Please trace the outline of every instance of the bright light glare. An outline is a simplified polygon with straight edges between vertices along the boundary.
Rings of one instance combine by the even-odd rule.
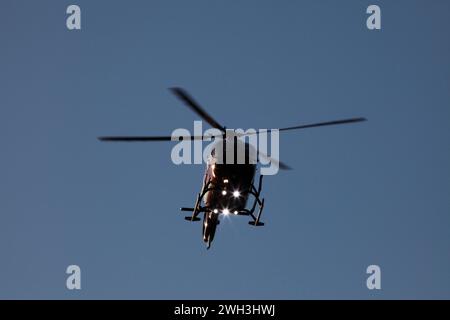
[[[214,213],[218,213],[218,209],[214,209],[213,211]]]
[[[237,215],[238,213],[238,211],[234,211],[234,214]]]
[[[228,183],[230,181],[228,179],[224,179],[223,181],[224,183]]]
[[[230,213],[228,209],[224,209],[222,213],[225,215],[228,215]]]
[[[222,196],[223,194],[225,196],[227,193],[226,189],[225,191],[224,189],[222,192]]]
[[[240,192],[238,191],[234,191],[233,194],[234,197],[237,198],[240,196]]]

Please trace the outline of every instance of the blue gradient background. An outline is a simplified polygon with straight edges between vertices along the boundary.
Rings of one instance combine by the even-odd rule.
[[[450,298],[450,1],[264,1],[260,0],[230,1],[33,1],[1,0],[0,13],[0,298],[136,298],[140,299],[177,298],[295,299],[326,298]],[[189,128],[197,118],[166,90],[175,84],[187,88],[216,118],[230,128],[272,128],[356,116],[366,116],[370,122],[281,134],[281,158],[296,169],[265,179],[265,228],[250,228],[245,217],[224,220],[209,252],[201,241],[201,225],[186,223],[177,208],[192,205],[201,185],[203,166],[175,166],[170,159],[171,143],[139,144],[101,144],[95,137],[110,134],[169,134],[174,128]],[[67,5],[76,3],[82,7],[82,31],[67,31],[65,24]],[[76,264],[82,268],[82,291],[68,291],[65,286],[67,265]],[[365,24],[367,5],[378,4],[382,10],[382,31],[368,31]],[[369,291],[366,287],[366,267],[374,263],[382,268],[382,291]]]

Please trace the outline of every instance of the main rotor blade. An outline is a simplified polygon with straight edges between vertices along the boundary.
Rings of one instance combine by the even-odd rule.
[[[120,142],[138,142],[161,141],[173,141],[171,136],[106,136],[97,138],[101,141]],[[367,119],[362,117],[357,118],[353,118],[338,120],[302,125],[277,129],[280,131],[296,130],[317,127],[334,125],[345,124],[367,121]],[[213,137],[217,139],[221,137],[213,135],[214,136],[187,136],[179,137],[185,140],[202,140]],[[237,134],[238,137],[267,132],[268,130],[263,129],[253,133],[249,133]],[[183,92],[182,89],[175,88],[174,90],[182,90],[179,92]],[[271,158],[266,155],[260,154],[267,158]],[[280,169],[283,165],[280,161]],[[287,165],[286,168],[290,168]],[[214,120],[211,118],[213,122]]]
[[[110,142],[145,142],[164,141],[178,141],[176,140],[177,139],[173,140],[171,136],[103,136],[105,137],[101,137],[97,138],[101,141]],[[202,140],[206,137],[200,136],[182,136],[180,140],[182,139],[185,140]]]
[[[367,121],[367,119],[362,117],[358,117],[360,118],[353,118],[338,120],[323,122],[311,124],[299,125],[300,126],[287,127],[278,129],[278,131],[282,131],[295,130],[310,128],[317,127],[334,125],[345,124]],[[240,133],[236,135],[239,137],[246,136],[257,134],[266,133],[271,131],[271,129],[262,129],[255,132],[244,133]]]
[[[290,127],[283,128],[277,129],[280,131],[284,131],[301,129],[317,127],[334,125],[345,124],[360,122],[367,121],[367,119],[362,117],[357,117],[359,118],[353,118],[338,120],[323,122],[311,124],[302,125]]]
[[[274,163],[278,164],[278,167],[283,170],[292,170],[292,168],[286,164],[282,162],[281,161],[274,158],[270,157],[266,154],[260,151],[258,151],[258,155]]]
[[[222,131],[223,132],[225,132],[225,128],[221,125],[213,118],[183,89],[178,87],[172,87],[174,88],[170,88],[173,94],[174,94],[196,113],[204,120],[208,123],[214,128],[216,128]]]

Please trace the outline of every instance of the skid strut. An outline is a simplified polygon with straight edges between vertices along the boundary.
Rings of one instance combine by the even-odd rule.
[[[259,175],[258,189],[252,184],[249,194],[253,195],[254,201],[251,209],[244,209],[239,211],[237,215],[243,215],[248,216],[253,219],[247,223],[253,226],[264,226],[264,223],[260,221],[261,215],[264,208],[264,197],[262,200],[260,197],[262,186],[263,175]],[[179,209],[182,211],[192,212],[192,216],[186,216],[185,219],[192,222],[201,220],[198,216],[200,213],[209,211],[207,207],[202,207],[201,204],[203,198],[208,191],[214,190],[215,189],[210,187],[211,181],[205,182],[201,191],[197,196],[196,202],[194,208],[187,207],[183,207]],[[258,205],[258,212],[255,216],[255,212]]]
[[[260,200],[260,195],[262,187],[262,183],[263,175],[260,175],[259,178],[258,189],[256,189],[253,184],[250,193],[255,196],[253,197],[255,198],[254,203],[251,210],[248,212],[249,216],[254,220],[247,222],[251,225],[256,226],[264,226],[264,222],[260,222],[261,215],[264,207],[264,198]],[[258,205],[258,213],[256,217],[255,218],[254,212],[256,208],[256,205]]]
[[[192,216],[187,216],[186,215],[185,220],[194,222],[202,220],[197,216],[201,213],[207,211],[207,208],[201,206],[201,202],[204,196],[209,189],[210,182],[209,180],[206,184],[204,183],[201,191],[197,196],[196,202],[194,208],[190,208],[184,207],[180,208],[181,211],[187,211],[192,212]]]

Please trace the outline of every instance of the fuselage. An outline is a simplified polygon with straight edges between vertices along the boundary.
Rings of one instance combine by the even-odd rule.
[[[252,186],[256,171],[256,161],[250,161],[252,148],[248,143],[238,142],[243,144],[242,146],[246,153],[245,161],[241,164],[236,163],[219,163],[217,160],[216,152],[211,152],[211,158],[207,165],[204,181],[209,182],[208,190],[204,198],[204,204],[207,209],[204,216],[203,229],[203,239],[209,246],[214,237],[219,220],[219,215],[236,215],[245,209]],[[229,152],[230,145],[224,147],[224,158],[225,160],[227,147]],[[236,152],[236,144],[234,147]]]

